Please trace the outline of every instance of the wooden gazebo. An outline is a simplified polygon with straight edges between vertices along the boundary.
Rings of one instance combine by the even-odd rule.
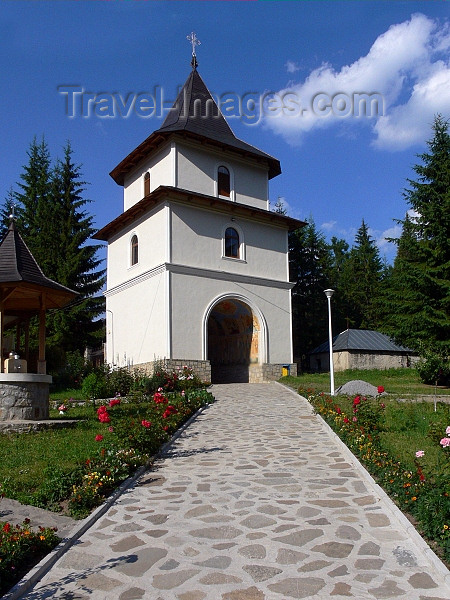
[[[13,218],[8,230],[0,245],[0,346],[1,350],[0,371],[0,420],[19,419],[35,419],[48,418],[48,386],[52,378],[46,374],[45,345],[46,310],[64,307],[77,296],[76,292],[50,279],[45,276],[17,230]],[[25,333],[25,361],[21,361],[17,369],[8,368],[7,350],[4,349],[4,330],[16,327],[16,341],[20,341],[21,327]],[[39,315],[39,347],[36,374],[28,373],[27,365],[28,353],[28,331],[30,317]],[[31,397],[38,387],[40,400],[36,403]],[[25,387],[28,400],[24,402]]]

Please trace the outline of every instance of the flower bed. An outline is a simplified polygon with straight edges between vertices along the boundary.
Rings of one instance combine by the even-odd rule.
[[[161,387],[151,398],[144,397],[139,401],[128,402],[118,396],[103,403],[96,409],[98,424],[98,431],[94,437],[99,446],[98,454],[86,461],[79,483],[73,486],[69,501],[69,508],[72,515],[78,518],[84,517],[96,506],[102,503],[106,496],[120,483],[140,466],[145,464],[187,419],[202,406],[213,401],[213,396],[204,389],[193,389],[187,392],[167,392]]]
[[[206,390],[186,366],[175,373],[157,373],[158,380],[162,385],[155,393],[149,394],[139,391],[122,398],[119,393],[109,400],[88,402],[83,406],[68,400],[55,406],[54,417],[67,419],[78,418],[81,425],[90,424],[84,431],[91,432],[94,451],[89,450],[86,458],[73,464],[71,470],[45,467],[40,475],[45,481],[42,487],[30,493],[28,503],[47,508],[50,497],[53,508],[67,503],[70,514],[76,518],[84,518],[139,467],[148,463],[161,447],[196,411],[214,400],[212,394]],[[20,525],[0,522],[0,593],[6,591],[59,542],[55,529],[40,529],[37,533],[28,528],[29,520]],[[44,441],[40,450],[54,454],[54,439],[37,433],[32,435]],[[9,477],[3,480],[3,489],[7,492],[15,490]],[[76,429],[58,433],[69,436],[66,443],[75,435]]]
[[[392,416],[395,412],[387,401],[380,396],[374,399],[357,396],[353,398],[345,397],[331,397],[323,393],[315,394],[310,390],[306,393],[300,389],[299,393],[307,397],[316,412],[320,414],[390,496],[401,510],[410,516],[417,524],[418,530],[433,546],[437,552],[446,563],[450,562],[450,428],[443,419],[448,418],[449,408],[443,406],[441,422],[437,418],[432,422],[426,423],[426,437],[416,436],[427,449],[411,447],[394,454],[391,446],[387,449],[386,439],[389,434],[389,422],[392,428]]]
[[[0,522],[0,596],[4,593],[32,567],[36,564],[59,543],[60,539],[56,536],[56,529],[52,528],[44,528],[40,527],[38,531],[33,531],[29,526],[30,520],[26,518],[21,525],[11,525],[10,523]]]

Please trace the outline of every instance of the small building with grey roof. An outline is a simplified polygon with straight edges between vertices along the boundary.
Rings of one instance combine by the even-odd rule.
[[[349,369],[377,369],[400,368],[413,366],[417,360],[418,355],[414,350],[397,344],[387,335],[377,331],[371,330],[348,329],[333,338],[333,362],[335,371],[341,371]],[[325,341],[309,353],[311,371],[329,371],[329,342]]]

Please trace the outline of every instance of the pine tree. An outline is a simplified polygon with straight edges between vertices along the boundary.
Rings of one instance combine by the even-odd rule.
[[[16,221],[19,230],[36,260],[47,276],[52,276],[45,272],[44,264],[46,257],[46,248],[50,240],[44,238],[42,234],[42,225],[51,219],[51,167],[50,156],[47,144],[44,137],[39,145],[35,136],[28,151],[29,163],[25,166],[18,186],[20,190],[16,195],[17,208],[16,213]]]
[[[349,322],[353,328],[376,329],[379,324],[379,299],[382,293],[383,271],[383,264],[379,255],[379,251],[373,239],[369,233],[367,224],[363,221],[357,232],[354,244],[350,251],[348,258],[343,263],[339,290],[347,309]]]
[[[50,334],[49,342],[65,350],[82,350],[87,346],[97,345],[95,338],[101,325],[94,320],[104,309],[103,298],[95,297],[104,285],[104,270],[97,270],[102,261],[97,258],[97,246],[87,243],[95,232],[92,223],[93,219],[84,208],[89,202],[83,196],[86,184],[81,177],[81,166],[74,164],[72,157],[73,151],[69,141],[64,149],[64,159],[57,161],[52,178],[51,196],[54,209],[53,220],[42,230],[45,236],[58,224],[60,233],[53,237],[53,242],[47,246],[48,270],[56,281],[76,291],[80,294],[74,303],[66,309],[55,311],[49,323]]]
[[[4,202],[4,204],[0,212],[0,240],[2,240],[6,234],[12,217],[13,215],[16,219],[17,217],[16,195],[12,187],[11,187],[8,192]]]
[[[397,245],[397,253],[383,298],[383,309],[382,330],[391,336],[400,344],[413,347],[417,346],[417,340],[426,336],[427,325],[428,320],[427,315],[428,309],[426,276],[423,270],[423,265],[420,247],[414,220],[407,214],[402,224],[403,225],[401,237],[395,241]]]
[[[295,283],[292,293],[293,332],[294,357],[306,360],[306,353],[326,339],[328,319],[324,291],[329,285],[329,276],[331,261],[329,248],[322,233],[316,229],[315,223],[311,218],[306,226],[289,234],[289,252],[290,280]]]
[[[274,207],[273,211],[279,214],[286,215],[287,215],[287,211],[282,198],[278,195],[277,201],[274,206]]]
[[[349,244],[343,239],[332,237],[329,247],[331,255],[331,263],[329,277],[330,285],[336,292],[332,299],[333,305],[332,315],[333,323],[333,330],[336,334],[341,332],[350,327],[350,308],[348,305],[345,294],[342,293],[343,289],[342,280],[345,264],[349,257]]]
[[[396,299],[390,318],[386,318],[386,326],[398,341],[417,349],[422,348],[431,349],[441,356],[448,356],[450,352],[450,144],[449,123],[439,115],[434,120],[433,128],[434,136],[427,144],[430,152],[419,155],[422,163],[415,166],[414,170],[418,176],[417,180],[408,180],[410,188],[405,190],[404,195],[408,203],[415,212],[415,218],[406,217],[403,223],[403,233],[398,242],[398,254],[394,264],[391,291],[391,296]]]
[[[81,167],[72,161],[73,152],[69,142],[65,146],[63,160],[58,160],[52,170],[49,150],[44,139],[38,144],[35,137],[28,151],[28,164],[24,166],[20,181],[17,185],[20,191],[9,193],[1,214],[2,226],[8,226],[12,201],[16,205],[15,212],[17,228],[46,276],[78,292],[79,296],[68,306],[61,310],[47,312],[47,347],[49,351],[49,369],[52,357],[64,356],[65,351],[79,350],[83,352],[87,346],[97,346],[101,339],[103,324],[96,319],[104,310],[104,299],[97,296],[104,283],[104,270],[98,268],[102,262],[97,257],[97,247],[88,243],[95,231],[92,224],[93,219],[84,208],[90,202],[83,197],[87,185],[81,178]],[[31,325],[31,340],[37,341]]]

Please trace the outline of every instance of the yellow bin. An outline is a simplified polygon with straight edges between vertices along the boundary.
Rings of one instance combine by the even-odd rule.
[[[282,376],[288,376],[290,373],[290,365],[283,365],[282,368]]]

